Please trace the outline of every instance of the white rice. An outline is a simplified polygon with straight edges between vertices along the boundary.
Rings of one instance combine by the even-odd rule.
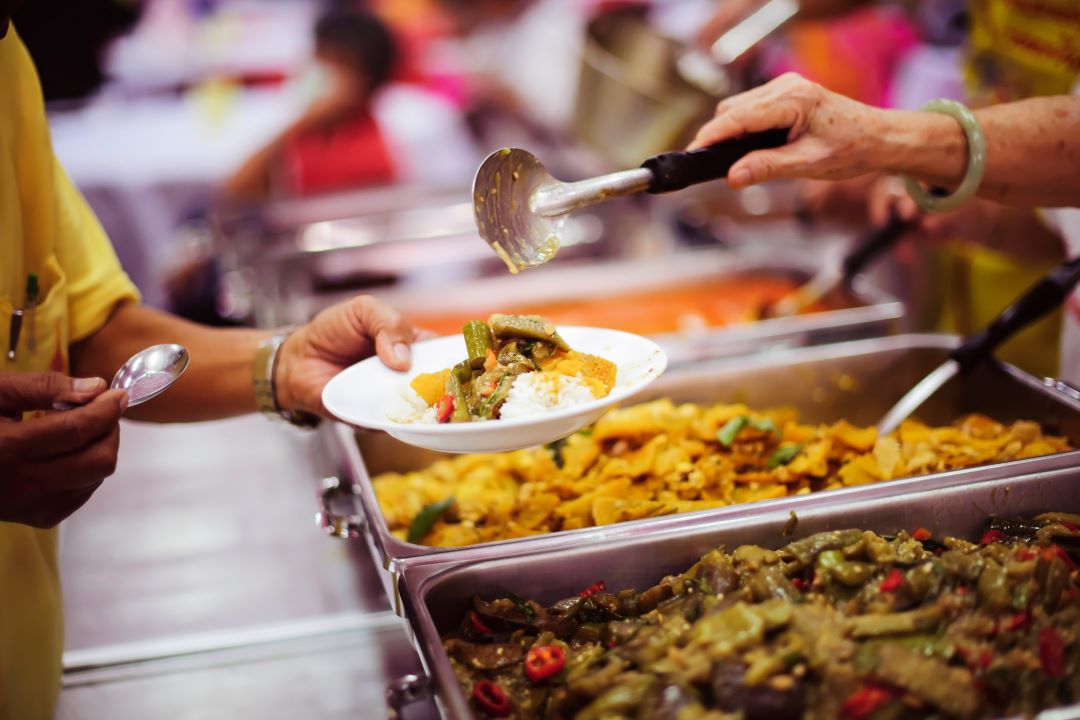
[[[580,405],[593,401],[595,397],[589,387],[580,377],[539,373],[527,373],[517,377],[500,412],[500,419],[511,419],[530,416],[549,411]]]
[[[526,417],[550,411],[584,404],[596,399],[588,385],[578,376],[557,375],[534,372],[517,376],[500,411],[500,419],[509,419]],[[389,420],[396,422],[415,424],[437,424],[437,409],[429,406],[407,385],[401,395],[401,403],[386,414]]]

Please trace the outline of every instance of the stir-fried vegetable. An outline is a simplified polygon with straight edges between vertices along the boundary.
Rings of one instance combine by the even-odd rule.
[[[406,540],[411,543],[418,543],[428,534],[435,523],[454,503],[454,497],[449,497],[444,500],[427,505],[416,515],[409,527]]]
[[[911,718],[991,718],[1033,714],[1080,698],[1080,575],[1067,549],[1080,535],[1058,519],[1042,517],[1034,522],[998,524],[1000,536],[984,545],[944,536],[939,543],[925,527],[887,537],[857,530],[830,531],[798,540],[774,551],[755,546],[713,550],[682,575],[668,577],[646,591],[607,592],[602,581],[546,608],[512,594],[488,602],[477,597],[460,628],[443,639],[462,687],[473,692],[478,716],[591,720],[604,718],[788,720],[907,720]]]
[[[462,330],[467,358],[448,370],[418,375],[411,383],[412,388],[427,405],[436,409],[435,420],[439,423],[454,423],[497,419],[517,377],[527,373],[549,371],[561,375],[578,376],[595,396],[603,396],[610,392],[615,380],[615,365],[605,359],[573,351],[552,325],[535,316],[492,315],[488,322],[473,320],[465,323]]]

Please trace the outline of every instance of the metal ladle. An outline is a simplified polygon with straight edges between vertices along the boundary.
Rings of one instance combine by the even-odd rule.
[[[128,393],[128,409],[154,398],[161,394],[183,374],[189,363],[189,354],[185,347],[176,344],[159,344],[142,350],[127,360],[115,374],[110,384],[110,390],[122,389]],[[54,407],[61,410],[72,409],[80,405],[66,403],[59,403]]]
[[[504,148],[489,155],[478,169],[473,185],[474,215],[480,235],[506,264],[512,273],[547,262],[555,256],[560,244],[560,233],[566,218],[572,211],[617,197],[643,192],[655,194],[670,192],[711,180],[723,178],[737,161],[752,151],[779,147],[787,142],[789,129],[783,128],[752,134],[718,143],[697,151],[664,153],[648,159],[639,168],[574,182],[564,183],[552,177],[534,155],[522,149]]]

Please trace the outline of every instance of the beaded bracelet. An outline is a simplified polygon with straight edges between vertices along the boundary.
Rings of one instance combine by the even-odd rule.
[[[948,115],[959,122],[966,136],[968,148],[968,165],[963,180],[953,193],[942,197],[926,190],[917,182],[909,177],[902,176],[908,193],[921,209],[928,212],[942,212],[956,209],[974,196],[983,178],[986,160],[986,141],[981,127],[971,111],[961,103],[946,99],[939,99],[928,102],[920,110]]]

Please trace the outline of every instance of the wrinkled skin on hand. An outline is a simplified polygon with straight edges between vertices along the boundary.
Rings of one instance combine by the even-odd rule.
[[[55,373],[24,373],[0,372],[0,482],[0,521],[20,523],[40,528],[53,527],[81,507],[116,467],[120,431],[119,420],[127,405],[127,394],[122,391],[107,391],[105,381],[99,378],[75,379]],[[83,405],[72,410],[52,411],[57,402]],[[22,415],[33,411],[47,411],[26,419]]]

